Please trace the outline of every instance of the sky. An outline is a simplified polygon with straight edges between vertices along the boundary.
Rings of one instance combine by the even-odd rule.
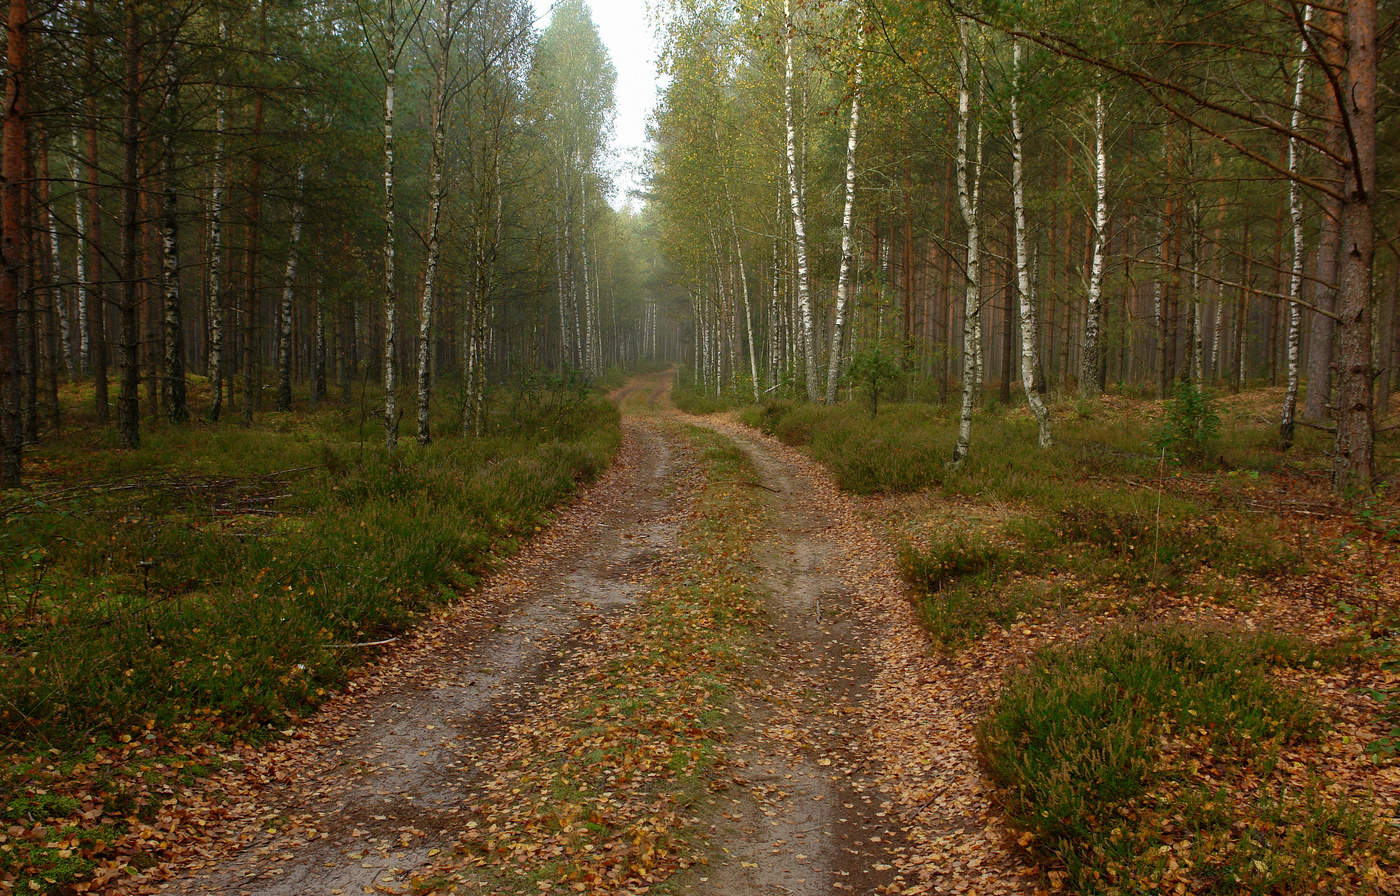
[[[616,172],[617,188],[609,200],[616,209],[626,204],[628,191],[641,187],[638,180],[647,118],[656,103],[658,88],[656,65],[658,50],[648,19],[645,0],[587,0],[603,41],[617,71],[616,102],[617,113],[614,124],[612,169]],[[540,28],[547,23],[552,0],[532,0]]]

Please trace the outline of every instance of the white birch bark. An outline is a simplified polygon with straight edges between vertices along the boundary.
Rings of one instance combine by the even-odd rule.
[[[327,396],[327,348],[324,287],[320,274],[318,272],[315,285],[314,326],[312,397],[313,404],[318,403]]]
[[[566,276],[566,255],[567,251],[563,226],[556,220],[555,231],[556,272],[560,328],[560,364],[566,367],[572,365],[572,347],[570,343],[570,330],[568,318],[568,302]]]
[[[1105,265],[1108,215],[1107,198],[1107,160],[1105,144],[1105,110],[1102,90],[1096,90],[1095,95],[1094,131],[1095,191],[1094,240],[1086,310],[1084,346],[1080,374],[1080,394],[1089,397],[1098,395],[1102,389],[1102,353],[1101,336],[1102,314],[1102,291]]]
[[[857,56],[847,141],[845,195],[842,223],[840,268],[829,359],[825,399],[827,403],[835,402],[842,364],[842,350],[846,310],[851,288],[854,250],[853,215],[856,179],[856,156],[863,87],[863,59],[864,39],[863,16],[857,13]]]
[[[1213,295],[1214,317],[1212,331],[1211,365],[1212,379],[1217,380],[1221,373],[1221,355],[1224,332],[1224,316],[1223,289],[1218,285],[1212,287]],[[1218,261],[1215,273],[1218,279]],[[1217,259],[1219,253],[1215,252]]]
[[[1024,196],[1022,128],[1019,111],[1019,94],[1021,74],[1021,45],[1019,40],[1013,40],[1013,62],[1015,83],[1010,98],[1010,107],[1012,130],[1012,182],[1017,282],[1021,323],[1021,377],[1024,391],[1038,426],[1038,444],[1043,448],[1052,444],[1051,420],[1048,409],[1034,387],[1035,372],[1038,368],[1037,315],[1031,283]]]
[[[975,139],[979,146],[973,161],[969,161],[970,105],[971,96],[970,77],[970,23],[960,17],[958,24],[960,46],[958,60],[958,110],[956,172],[958,199],[967,234],[963,336],[962,396],[958,432],[952,459],[953,466],[961,464],[969,452],[972,414],[978,387],[977,363],[978,345],[977,325],[980,312],[980,239],[978,210],[980,187],[981,127],[975,129]]]
[[[432,305],[441,250],[440,222],[445,193],[444,184],[445,123],[447,99],[446,91],[451,49],[453,1],[442,0],[438,39],[438,58],[435,66],[431,117],[432,141],[430,153],[430,201],[427,252],[422,290],[420,298],[417,343],[417,437],[420,444],[427,445],[431,440],[430,426]]]
[[[800,318],[802,348],[805,358],[806,390],[809,401],[818,401],[819,395],[813,314],[811,304],[805,218],[801,196],[801,186],[798,162],[794,102],[792,40],[793,25],[790,0],[784,0],[784,36],[785,82],[784,105],[785,109],[787,174],[795,237],[795,248],[797,260],[797,299]]]
[[[216,92],[216,134],[210,202],[209,238],[209,252],[207,278],[209,324],[208,369],[212,400],[210,419],[217,422],[222,406],[224,351],[224,318],[223,297],[221,292],[224,212],[226,185],[226,120],[229,90],[221,85]],[[227,45],[228,33],[226,21],[221,17],[218,28],[221,43]]]
[[[296,197],[293,203],[287,258],[284,273],[277,328],[277,358],[279,381],[278,408],[285,411],[291,409],[291,374],[293,302],[295,293],[295,284],[299,262],[299,245],[304,227],[305,212],[304,193],[306,166],[304,162],[298,168],[296,176]]]
[[[1192,367],[1192,379],[1198,386],[1204,382],[1204,305],[1202,296],[1200,264],[1201,254],[1201,217],[1198,199],[1193,198],[1191,206],[1191,221],[1192,231],[1191,254],[1192,288],[1192,332],[1191,337]]]
[[[61,350],[57,352],[61,359],[67,378],[72,379],[74,372],[73,358],[70,348],[71,333],[62,283],[62,264],[61,250],[56,213],[50,210],[45,216],[50,255],[50,295],[53,319],[57,327],[57,340]],[[50,358],[50,363],[58,365],[60,358]],[[80,247],[78,257],[82,255]]]
[[[87,247],[82,244],[87,239],[85,190],[81,177],[81,157],[78,133],[74,130],[71,136],[72,153],[70,165],[70,177],[75,187],[75,231],[78,237],[75,254],[76,274],[76,290],[78,337],[78,368],[86,374],[90,366],[89,299],[89,285],[87,269]]]
[[[734,204],[728,166],[725,165],[723,175],[723,183],[728,214],[730,234],[735,249],[741,293],[753,397],[756,404],[760,399],[760,381],[758,371],[758,363],[750,308],[751,304],[746,268]],[[716,150],[723,158],[717,126],[713,128]]]
[[[583,292],[581,346],[583,353],[582,361],[585,371],[594,375],[598,374],[595,351],[595,316],[594,301],[591,289],[590,271],[588,247],[588,217],[587,212],[588,196],[584,174],[581,170],[579,176],[580,198],[580,216],[579,233],[581,280]]]
[[[383,249],[384,267],[383,297],[384,307],[384,329],[383,362],[385,445],[391,450],[396,447],[398,418],[396,402],[397,379],[396,370],[396,272],[394,151],[395,89],[397,57],[400,49],[396,15],[397,0],[391,0],[388,7],[387,35],[388,39],[388,58],[384,73],[385,84],[383,128],[384,144],[384,167],[383,171],[385,236]]]
[[[1296,177],[1289,180],[1289,204],[1292,227],[1292,252],[1289,287],[1290,299],[1287,338],[1287,384],[1280,422],[1280,443],[1285,450],[1291,447],[1294,436],[1297,401],[1299,386],[1299,359],[1301,336],[1301,308],[1299,304],[1302,288],[1304,257],[1304,222],[1302,200]],[[1291,132],[1295,134],[1300,130],[1306,75],[1307,41],[1304,37],[1296,66],[1290,124]],[[1299,161],[1299,140],[1291,135],[1288,141],[1288,171],[1295,176],[1298,171]],[[1303,28],[1309,27],[1312,10],[1311,5],[1304,5]]]

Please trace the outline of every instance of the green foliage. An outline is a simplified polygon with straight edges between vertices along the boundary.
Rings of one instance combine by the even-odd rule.
[[[1154,445],[1158,450],[1179,461],[1200,462],[1208,457],[1219,438],[1221,422],[1216,401],[1207,391],[1200,389],[1191,381],[1183,379],[1177,385],[1168,407],[1167,419],[1156,434]]]
[[[1312,699],[1276,684],[1270,674],[1274,667],[1316,661],[1300,642],[1280,635],[1168,627],[1112,630],[1088,642],[1043,650],[1027,670],[1014,675],[978,730],[978,743],[992,775],[1006,787],[1006,806],[1014,822],[1030,833],[1034,849],[1066,872],[1070,889],[1084,893],[1157,893],[1168,878],[1191,880],[1194,893],[1375,892],[1373,886],[1347,890],[1364,882],[1365,858],[1384,850],[1384,837],[1371,816],[1359,807],[1311,788],[1303,793],[1265,784],[1240,800],[1223,791],[1224,782],[1243,776],[1268,781],[1282,747],[1319,738],[1325,725]],[[1210,775],[1197,774],[1197,756],[1210,756]]]
[[[607,466],[619,440],[616,409],[596,396],[551,390],[547,396],[496,402],[502,409],[485,439],[440,438],[430,446],[390,454],[358,444],[356,428],[330,412],[310,418],[271,415],[265,426],[155,430],[142,451],[92,458],[84,432],[46,448],[49,464],[72,469],[97,486],[71,488],[50,496],[10,496],[3,536],[3,574],[10,593],[0,667],[0,725],[5,749],[72,748],[97,731],[117,735],[153,724],[161,730],[244,732],[307,712],[370,652],[350,645],[392,637],[428,608],[452,599],[545,520],[548,509]]]

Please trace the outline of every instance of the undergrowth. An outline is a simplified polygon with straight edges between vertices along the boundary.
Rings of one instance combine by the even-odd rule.
[[[1043,650],[1027,670],[1014,674],[978,731],[979,748],[994,778],[1005,787],[1005,807],[1013,823],[1027,833],[1021,841],[1049,862],[1053,883],[1084,894],[1128,894],[1185,891],[1214,894],[1378,893],[1381,865],[1394,860],[1394,847],[1368,807],[1329,791],[1325,785],[1279,760],[1285,748],[1320,739],[1326,724],[1313,699],[1276,683],[1271,673],[1278,666],[1319,663],[1325,659],[1300,642],[1282,635],[1164,627],[1112,630],[1091,641]]]
[[[149,427],[141,451],[92,450],[110,434],[79,427],[33,451],[29,491],[4,493],[0,570],[5,588],[0,622],[0,791],[82,796],[102,818],[145,817],[160,804],[154,781],[206,774],[212,766],[194,744],[269,736],[315,706],[383,641],[393,638],[426,610],[454,599],[544,522],[550,509],[607,466],[621,438],[616,409],[595,394],[553,383],[525,395],[496,395],[486,437],[456,437],[450,408],[442,407],[433,444],[384,451],[380,426],[353,408],[261,416],[256,426]],[[39,813],[40,841],[79,843],[64,855],[0,848],[0,879],[25,867],[45,889],[82,874],[92,822],[72,837],[58,837],[74,814],[12,805],[6,815]]]

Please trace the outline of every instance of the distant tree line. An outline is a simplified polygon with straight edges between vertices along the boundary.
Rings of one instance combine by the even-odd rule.
[[[1053,389],[1095,396],[1111,381],[1170,393],[1178,381],[1233,389],[1261,381],[1286,387],[1277,419],[1285,448],[1300,423],[1335,431],[1334,487],[1369,490],[1375,476],[1374,434],[1399,381],[1396,300],[1400,263],[1392,209],[1395,106],[1394,11],[1367,0],[1320,6],[1302,3],[1007,2],[866,0],[671,0],[663,9],[664,66],[670,79],[655,121],[654,221],[667,266],[693,321],[688,352],[698,385],[716,393],[837,399],[851,358],[874,350],[896,358],[916,392],[963,403],[956,461],[969,451],[971,415],[985,385],[998,386],[1001,401],[1023,392],[1038,418],[1042,445],[1052,441],[1052,422],[1040,396]]]
[[[24,446],[61,427],[64,385],[80,382],[84,416],[118,429],[121,444],[135,448],[148,422],[251,420],[261,411],[348,397],[362,385],[383,410],[386,444],[393,445],[401,428],[428,442],[432,391],[450,385],[464,434],[480,433],[488,385],[527,369],[572,370],[586,376],[657,353],[658,314],[647,303],[635,241],[642,225],[631,212],[617,212],[605,201],[612,185],[605,152],[613,103],[614,72],[582,0],[562,0],[541,32],[524,0],[10,0],[7,18],[0,241],[0,394],[3,398],[3,485],[19,485]]]

